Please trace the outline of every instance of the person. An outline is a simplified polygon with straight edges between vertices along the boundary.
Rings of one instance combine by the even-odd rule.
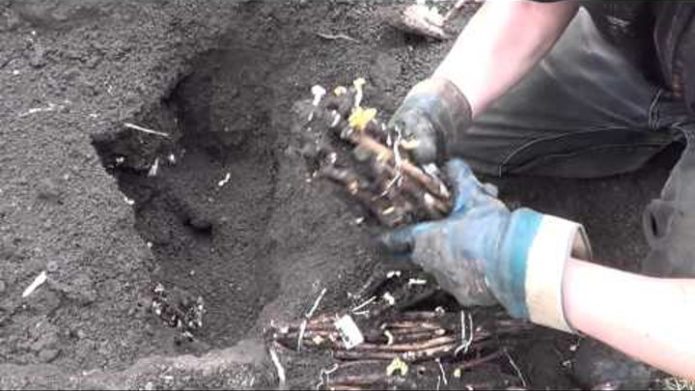
[[[452,215],[440,221],[428,222],[385,233],[380,240],[392,255],[413,260],[437,278],[438,282],[464,305],[502,304],[510,314],[547,327],[592,337],[631,357],[676,376],[695,379],[695,219],[695,99],[695,3],[680,2],[610,1],[584,3],[576,1],[547,2],[488,0],[471,19],[433,75],[413,87],[389,122],[413,140],[411,154],[418,163],[444,162],[457,193]],[[590,244],[581,224],[524,208],[511,211],[496,197],[495,190],[479,183],[472,171],[494,175],[522,174],[590,178],[634,171],[673,142],[685,144],[679,163],[675,165],[659,199],[651,201],[643,217],[650,254],[642,261],[642,274],[633,274],[592,263]],[[636,361],[624,360],[608,368],[629,368],[608,376],[634,376]]]

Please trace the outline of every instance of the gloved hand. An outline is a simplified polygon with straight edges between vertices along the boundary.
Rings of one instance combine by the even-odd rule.
[[[408,94],[389,122],[390,127],[400,130],[404,138],[414,160],[421,164],[444,161],[446,154],[446,148],[447,144],[457,139],[471,123],[471,108],[466,98],[453,83],[445,79],[439,78],[432,78],[416,84]]]
[[[580,225],[572,222],[523,208],[511,213],[489,188],[481,184],[462,160],[452,160],[447,165],[447,171],[455,190],[455,204],[450,217],[440,221],[423,223],[387,233],[381,237],[381,242],[393,255],[410,259],[435,276],[442,288],[451,292],[462,305],[491,305],[495,299],[505,307],[512,316],[519,318],[530,318],[533,322],[566,331],[572,331],[565,319],[562,304],[562,279],[565,263],[570,255],[584,259],[590,258],[590,248]]]

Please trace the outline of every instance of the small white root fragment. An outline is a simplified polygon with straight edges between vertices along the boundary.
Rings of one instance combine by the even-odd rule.
[[[169,137],[171,136],[167,133],[162,132],[142,127],[142,126],[137,125],[130,123],[126,122],[122,124],[124,127],[145,133],[159,136],[164,137]]]
[[[33,114],[45,112],[52,112],[57,110],[61,110],[64,106],[55,104],[53,103],[48,103],[50,104],[46,107],[41,107],[28,109],[27,111],[19,114],[19,117],[22,118]]]
[[[448,381],[446,373],[444,368],[439,358],[438,358],[435,360],[438,365],[441,374],[441,378],[444,384],[444,385],[448,385]]]
[[[132,199],[126,196],[124,196],[124,200],[129,206],[133,206],[135,203],[136,202]]]
[[[327,292],[327,288],[324,288],[320,293],[313,305],[309,311],[306,315],[307,320],[311,318],[318,307],[321,301]]]
[[[311,92],[313,96],[312,106],[318,106],[322,99],[325,95],[327,92],[324,87],[323,87],[319,85],[315,85],[311,88]]]
[[[420,286],[425,285],[427,284],[427,280],[423,279],[411,278],[410,280],[409,278],[408,285],[411,286]]]
[[[366,84],[366,80],[363,78],[359,78],[355,80],[354,79],[353,85],[355,89],[356,93],[355,92],[354,106],[356,107],[360,107],[362,101],[364,96],[364,92],[363,88]]]
[[[392,345],[394,341],[394,337],[392,333],[388,330],[384,330],[383,334],[384,334],[385,337],[386,335],[387,341],[386,345],[388,346]]]
[[[222,187],[226,185],[230,180],[231,179],[231,175],[228,171],[223,179],[219,181],[217,185],[221,188]]]
[[[300,325],[300,327],[297,342],[297,351],[300,352],[302,347],[303,338],[305,334],[307,323],[308,323],[306,319],[304,319]]]
[[[377,297],[376,296],[372,296],[372,297],[357,306],[351,310],[351,312],[356,313],[362,310],[369,305],[376,301]]]
[[[511,366],[512,366],[521,382],[524,389],[528,388],[528,386],[524,376],[523,375],[520,369],[509,353],[507,349],[505,347],[504,351],[504,355],[505,354]]]
[[[474,337],[474,333],[473,322],[471,314],[460,311],[461,333],[461,338],[462,344],[456,348],[454,352],[454,356],[457,356],[460,352],[467,353],[469,348],[472,343]],[[468,326],[466,326],[466,317],[468,321]]]
[[[339,369],[339,365],[337,363],[335,364],[329,368],[325,368],[321,369],[319,376],[320,377],[320,381],[315,387],[315,389],[319,390],[324,385],[329,383],[330,381],[330,375],[332,374]]]
[[[317,108],[321,101],[327,92],[323,86],[319,85],[315,85],[311,88],[311,92],[313,97],[312,105]],[[310,122],[314,119],[315,111],[312,110],[309,115],[307,120]],[[311,131],[311,128],[307,128],[307,131]]]
[[[329,40],[340,40],[340,39],[356,43],[357,43],[361,42],[357,39],[342,33],[338,34],[334,34],[317,32],[316,35],[324,39]]]
[[[297,342],[297,350],[301,352],[302,343],[306,328],[308,322],[313,315],[313,314],[317,309],[321,301],[327,292],[327,288],[324,288],[314,302],[310,309],[305,315],[304,319],[301,324]]]
[[[284,389],[286,384],[286,373],[284,368],[282,364],[279,359],[277,352],[273,348],[269,348],[269,352],[272,361],[276,369],[279,381],[279,386],[278,384],[279,389]]]
[[[23,291],[22,296],[22,298],[26,298],[32,294],[36,289],[46,282],[47,278],[47,274],[46,271],[42,271],[27,288]]]
[[[382,297],[384,301],[385,301],[390,305],[388,306],[393,306],[396,304],[396,300],[393,295],[389,292],[385,292]]]
[[[159,166],[159,158],[156,158],[149,170],[148,173],[148,177],[154,177],[158,174]]]

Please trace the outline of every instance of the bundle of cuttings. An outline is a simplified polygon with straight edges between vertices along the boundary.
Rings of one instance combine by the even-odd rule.
[[[524,381],[505,368],[516,365],[506,350],[515,346],[520,334],[531,330],[531,325],[524,321],[510,319],[501,314],[458,310],[449,312],[440,307],[432,311],[403,309],[430,295],[437,287],[431,280],[415,278],[413,273],[393,272],[386,281],[366,297],[355,298],[352,308],[332,313],[326,313],[288,325],[271,327],[270,334],[272,340],[283,347],[294,351],[311,352],[331,351],[332,361],[316,376],[319,389],[471,389],[522,386]]]
[[[314,175],[340,184],[352,198],[360,202],[385,226],[392,227],[424,220],[438,219],[447,215],[451,208],[451,195],[444,178],[435,165],[419,167],[408,159],[408,151],[418,141],[404,137],[400,129],[388,126],[377,117],[377,109],[362,107],[365,79],[357,79],[350,88],[338,87],[329,92],[320,86],[313,86],[314,101],[308,118],[303,118],[304,139],[302,151]]]

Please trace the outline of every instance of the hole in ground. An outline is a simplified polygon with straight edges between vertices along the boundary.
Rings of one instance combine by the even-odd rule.
[[[183,79],[157,110],[144,116],[149,122],[174,125],[177,129],[168,130],[171,134],[182,133],[175,144],[152,144],[153,136],[127,131],[115,140],[95,142],[104,162],[116,178],[123,193],[135,202],[136,228],[152,249],[157,261],[152,279],[164,285],[204,299],[206,311],[203,327],[196,337],[213,346],[228,346],[241,338],[252,327],[264,305],[275,297],[277,288],[271,265],[263,261],[273,245],[265,233],[273,207],[276,166],[274,147],[276,136],[270,126],[267,110],[272,92],[264,86],[265,70],[256,64],[262,54],[237,48],[233,51],[215,51],[201,56],[193,67],[194,71]],[[157,162],[156,176],[153,170],[154,158]]]
[[[238,5],[238,14],[230,22],[230,30],[218,41],[218,49],[202,54],[190,64],[191,71],[165,97],[131,121],[138,125],[171,134],[170,139],[130,129],[98,136],[93,142],[106,169],[117,178],[122,193],[134,202],[137,229],[156,257],[151,280],[204,299],[207,311],[197,337],[207,345],[193,348],[198,352],[216,347],[228,347],[273,320],[292,319],[302,315],[323,287],[331,287],[322,305],[344,303],[346,292],[357,290],[375,263],[376,254],[367,245],[372,235],[354,222],[357,216],[328,190],[329,184],[308,183],[305,162],[290,147],[294,103],[309,98],[311,85],[346,83],[366,74],[376,54],[384,50],[373,41],[363,45],[339,45],[314,34],[342,26],[362,26],[360,15],[372,15],[368,5],[337,5],[318,1],[306,6],[295,2],[251,2]],[[153,338],[152,347],[160,353],[171,353],[169,337]],[[372,35],[383,29],[375,16],[366,28]],[[156,161],[159,168],[156,176],[147,176]],[[373,102],[384,102],[386,95],[382,94]],[[401,39],[393,32],[386,37]]]

